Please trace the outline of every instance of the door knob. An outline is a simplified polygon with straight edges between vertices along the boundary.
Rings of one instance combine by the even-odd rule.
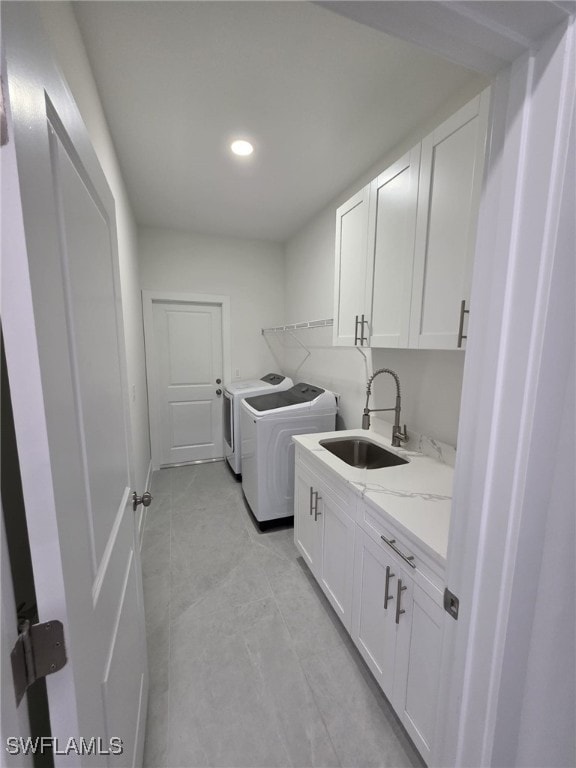
[[[150,506],[153,498],[150,492],[146,491],[141,497],[137,495],[135,490],[132,495],[133,508],[134,512],[141,503],[145,507]]]
[[[223,395],[222,394],[222,390],[221,389],[217,389],[216,391],[216,395],[219,396]]]

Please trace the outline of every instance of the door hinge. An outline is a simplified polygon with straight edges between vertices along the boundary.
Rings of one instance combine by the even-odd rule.
[[[57,620],[31,625],[28,619],[20,624],[20,632],[11,654],[11,660],[17,707],[28,688],[37,680],[62,669],[67,661],[62,622]]]
[[[454,594],[447,588],[445,588],[444,595],[444,609],[456,620],[458,619],[459,605],[459,598]]]

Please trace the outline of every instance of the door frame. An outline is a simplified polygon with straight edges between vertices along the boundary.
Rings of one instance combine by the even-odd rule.
[[[443,2],[413,3],[327,3],[333,10],[368,26],[413,43],[472,70],[493,76],[488,147],[476,240],[471,303],[480,310],[471,314],[465,365],[445,584],[461,599],[458,622],[446,612],[437,727],[439,743],[430,765],[449,766],[512,765],[503,749],[516,750],[530,649],[537,590],[541,583],[549,497],[557,457],[563,403],[554,386],[564,363],[574,359],[572,339],[555,314],[554,280],[561,271],[559,210],[568,193],[563,185],[569,182],[570,129],[574,130],[576,15],[574,4],[558,0],[532,4],[540,31],[532,33],[523,20],[523,3],[509,2],[505,22],[487,1],[470,4]],[[562,594],[549,594],[548,610],[562,616],[562,601],[574,598],[573,571]],[[546,345],[552,342],[558,356],[552,372],[544,364]],[[539,638],[539,658],[555,652]],[[534,476],[543,482],[535,493]]]
[[[143,320],[144,329],[146,374],[148,393],[148,404],[150,431],[152,470],[157,470],[161,467],[160,444],[160,427],[156,410],[157,394],[157,385],[154,366],[150,358],[150,341],[153,337],[154,330],[153,315],[153,304],[159,302],[173,302],[219,306],[222,314],[222,342],[223,376],[222,389],[231,379],[231,348],[230,297],[226,295],[148,290],[142,290]]]
[[[570,130],[573,125],[576,79],[572,68],[576,39],[574,15],[537,42],[494,79],[489,144],[475,250],[471,305],[485,311],[471,312],[464,374],[447,564],[446,584],[460,599],[460,616],[456,623],[446,612],[438,729],[441,739],[435,765],[510,765],[515,751],[519,732],[535,606],[544,554],[550,488],[556,463],[563,404],[555,386],[559,372],[574,355],[570,334],[559,321],[553,282],[562,269],[560,213],[570,166]],[[549,596],[548,611],[561,611],[562,601],[571,597],[565,592]],[[552,371],[543,363],[548,344],[552,343],[558,358]],[[553,650],[539,645],[540,657]],[[536,478],[541,482],[539,493],[534,486]]]

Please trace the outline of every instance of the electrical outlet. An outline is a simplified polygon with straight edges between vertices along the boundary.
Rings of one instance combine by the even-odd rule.
[[[237,369],[235,371],[235,377],[238,378],[240,377],[240,371],[241,370]]]
[[[132,387],[132,402],[136,402],[136,387],[134,384]]]

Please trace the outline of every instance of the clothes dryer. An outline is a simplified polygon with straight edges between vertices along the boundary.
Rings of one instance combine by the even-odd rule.
[[[293,517],[295,447],[292,439],[292,435],[329,431],[334,430],[337,410],[337,400],[334,393],[306,383],[300,383],[285,391],[248,397],[242,401],[241,414],[242,456],[242,486],[244,495],[257,521],[261,524]]]
[[[293,386],[293,380],[278,373],[269,373],[259,379],[237,381],[229,384],[224,388],[223,409],[223,423],[225,456],[236,477],[240,480],[241,470],[241,438],[240,407],[242,399],[246,397],[286,390]]]

